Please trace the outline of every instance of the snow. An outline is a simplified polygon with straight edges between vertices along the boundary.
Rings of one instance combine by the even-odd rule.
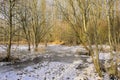
[[[16,45],[13,45],[12,47],[13,51],[16,49],[16,52],[13,52],[12,53],[12,55],[17,56],[21,59],[21,63],[22,62],[29,60],[31,60],[27,62],[23,65],[27,65],[26,66],[21,68],[19,67],[24,64],[19,63],[21,64],[15,65],[13,64],[12,66],[8,63],[1,62],[0,65],[0,80],[108,80],[106,77],[103,79],[99,77],[95,70],[94,66],[92,62],[92,58],[88,56],[84,55],[81,55],[75,54],[79,51],[86,51],[83,46],[70,46],[52,45],[48,45],[48,47],[44,50],[47,50],[43,53],[41,52],[37,52],[37,53],[32,50],[31,52],[27,51],[27,45],[21,45],[16,47]],[[109,60],[110,56],[110,53],[102,53],[102,51],[99,55],[99,58],[102,60]],[[37,57],[43,57],[43,60],[39,61],[37,58],[38,62],[36,63],[35,64],[33,60]],[[41,47],[45,47],[42,45],[38,46]],[[5,65],[5,64],[9,64],[10,65]],[[67,60],[68,58],[68,62],[67,62],[66,58]],[[70,60],[72,61],[69,62],[69,60]],[[27,64],[29,63],[30,65]],[[1,47],[0,49],[1,51]],[[66,59],[64,59],[65,57]],[[107,76],[106,74],[105,76]],[[79,66],[81,67],[78,67]],[[17,67],[19,68],[16,68]]]
[[[110,53],[99,53],[99,59],[102,60],[110,60]]]
[[[88,58],[87,61],[87,62],[92,63],[92,58]]]
[[[76,70],[75,67],[79,64],[83,64],[81,60],[79,61],[75,61],[74,63],[70,64],[66,63],[54,62],[43,62],[42,64],[38,64],[27,67],[22,70],[18,71],[19,70],[15,71],[12,71],[8,72],[0,73],[0,79],[3,80],[7,79],[11,80],[15,80],[19,79],[24,80],[46,80],[44,79],[49,80],[68,80],[66,79],[71,80],[79,80],[83,78],[88,78],[90,80],[97,80],[97,77],[96,79],[94,78],[98,75],[94,72],[94,68],[93,64],[89,65],[89,67],[84,69],[83,71],[81,70]],[[91,76],[91,72],[95,74],[93,74]]]
[[[77,50],[82,51],[84,51],[85,50],[83,46],[67,46],[55,45],[50,45],[49,48],[50,46],[50,50],[56,51],[61,53],[68,52],[76,53]]]

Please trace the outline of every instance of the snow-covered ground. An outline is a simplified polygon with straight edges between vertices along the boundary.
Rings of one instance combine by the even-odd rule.
[[[1,62],[0,63],[0,80],[110,80],[106,77],[103,79],[100,78],[96,72],[93,64],[92,61],[91,57],[85,55],[81,55],[77,54],[78,50],[81,51],[85,51],[84,47],[80,46],[68,46],[54,45],[50,45],[44,49],[46,51],[40,52],[35,52],[32,50],[31,52],[27,51],[27,46],[21,45],[16,48],[15,44],[12,48],[13,48],[12,53],[13,56],[16,56],[20,58],[22,62],[18,62],[10,64],[4,65],[7,63]],[[107,59],[109,56],[109,54],[106,55],[101,53],[100,55],[100,59]],[[1,47],[0,50],[0,51],[4,51]],[[45,47],[42,45],[38,47]],[[2,53],[0,53],[0,54],[4,54]],[[14,50],[15,48],[15,52]]]

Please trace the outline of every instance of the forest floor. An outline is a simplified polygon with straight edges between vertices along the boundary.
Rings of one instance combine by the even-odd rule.
[[[84,55],[79,55],[80,51],[81,52],[85,53],[86,51],[83,46],[72,46],[54,45],[49,45],[46,47],[43,46],[45,45],[41,45],[39,46],[40,50],[37,52],[31,51],[27,51],[27,46],[25,45],[21,45],[16,47],[16,45],[13,45],[12,50],[12,56],[15,57],[19,58],[19,60],[18,61],[6,62],[0,62],[0,80],[109,80],[109,78],[107,74],[102,78],[100,78],[96,72],[90,56]],[[100,54],[100,58],[101,60],[105,60],[109,59],[109,54],[102,53]],[[0,58],[2,55],[2,57],[6,56],[4,47],[0,47]]]

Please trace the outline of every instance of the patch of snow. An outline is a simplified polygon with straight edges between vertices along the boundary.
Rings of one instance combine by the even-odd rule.
[[[88,58],[87,61],[87,62],[92,63],[92,58]]]
[[[8,64],[12,64],[12,62],[0,62],[0,66],[3,66]]]
[[[82,46],[67,46],[55,45],[49,45],[48,48],[49,49],[56,52],[63,53],[68,52],[72,53],[76,53],[77,50],[84,51],[85,51],[84,47]]]
[[[7,79],[12,80],[18,80],[16,79],[25,80],[77,80],[82,79],[84,80],[86,78],[89,80],[96,80],[98,79],[98,75],[95,73],[93,64],[89,64],[89,67],[86,68],[82,70],[77,70],[76,67],[80,64],[84,64],[82,60],[77,60],[79,61],[74,61],[73,63],[69,64],[70,63],[52,62],[47,62],[39,63],[35,65],[31,66],[29,66],[21,70],[17,70],[3,73],[0,73],[0,79],[3,80]]]
[[[110,60],[110,53],[99,53],[99,59],[102,60]]]
[[[83,64],[83,61],[81,60],[77,60],[79,61],[74,61],[73,64]]]
[[[109,80],[109,75],[105,73],[104,76],[103,80]]]

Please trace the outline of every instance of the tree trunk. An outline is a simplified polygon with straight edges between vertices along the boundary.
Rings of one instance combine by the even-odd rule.
[[[38,51],[38,45],[39,44],[35,43],[35,49],[33,50]]]
[[[30,45],[31,47],[30,42],[31,41],[28,41],[28,51],[31,51]]]
[[[90,41],[90,36],[87,30],[88,29],[87,24],[88,24],[86,15],[85,14],[84,12],[83,17],[83,22],[85,35],[88,42],[90,54],[91,54],[93,60],[94,66],[96,70],[96,71],[101,78],[102,76],[102,72],[101,72],[99,59],[98,48],[97,40],[95,39],[95,43],[96,47],[97,48],[95,54],[92,47],[91,39]],[[95,37],[96,38],[97,38],[97,32]]]
[[[7,52],[7,56],[6,61],[9,61],[10,60],[11,52],[11,39],[9,39],[8,47]]]
[[[9,39],[8,43],[7,56],[6,60],[9,61],[10,60],[11,52],[12,39],[12,1],[10,0],[10,6],[9,13],[10,11],[9,16],[10,14],[9,19]]]
[[[96,71],[100,77],[102,77],[102,73],[99,60],[98,55],[96,58],[93,51],[90,51],[90,52],[94,66]],[[99,54],[97,52],[96,50],[96,54]]]
[[[45,43],[45,47],[49,46],[47,44],[48,41],[46,39]]]

